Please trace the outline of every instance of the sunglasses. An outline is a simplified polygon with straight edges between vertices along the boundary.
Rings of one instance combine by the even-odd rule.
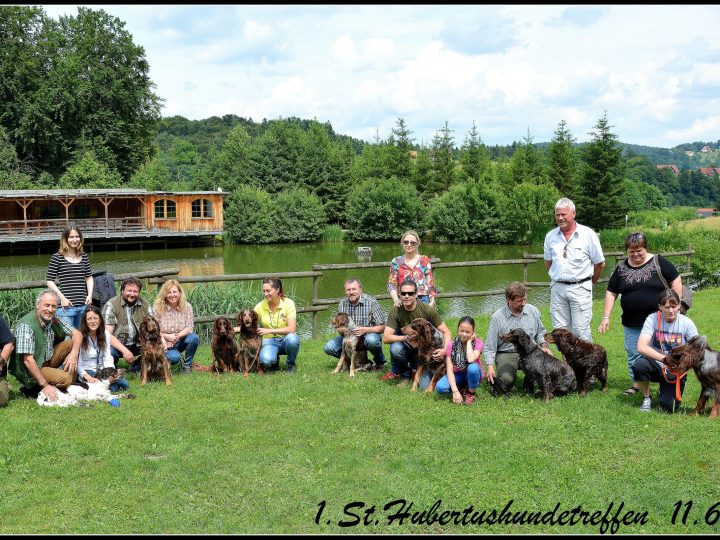
[[[402,241],[403,245],[408,245],[412,246],[413,245],[417,245],[417,242],[408,240],[404,240]]]
[[[415,295],[415,292],[403,291],[401,291],[400,294],[402,296],[406,296],[410,297]]]

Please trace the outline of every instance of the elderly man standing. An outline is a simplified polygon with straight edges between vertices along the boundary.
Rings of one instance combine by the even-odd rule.
[[[562,198],[555,204],[555,220],[558,226],[546,234],[544,245],[544,258],[551,280],[550,312],[553,328],[566,328],[581,338],[591,342],[590,324],[592,315],[592,285],[598,281],[606,264],[598,236],[592,229],[575,221],[576,212],[574,202],[567,198]]]
[[[386,318],[377,300],[373,297],[362,292],[362,285],[357,278],[351,277],[346,280],[344,284],[346,298],[341,300],[338,305],[338,313],[345,313],[349,315],[357,326],[353,332],[358,337],[363,336],[365,347],[373,356],[375,370],[382,370],[386,362],[382,347],[382,339],[380,334],[384,331]],[[339,359],[341,352],[343,336],[339,335],[324,344],[324,353]]]
[[[10,359],[9,370],[22,386],[20,391],[27,397],[36,398],[41,390],[50,401],[58,400],[57,389],[65,389],[75,380],[78,356],[82,338],[80,331],[72,327],[63,319],[55,315],[60,302],[58,295],[52,291],[47,289],[40,292],[36,300],[36,309],[21,318],[16,324],[14,332],[16,339],[16,348]],[[65,336],[71,336],[71,340],[65,340]]]

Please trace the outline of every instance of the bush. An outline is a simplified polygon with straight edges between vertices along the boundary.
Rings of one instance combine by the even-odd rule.
[[[395,177],[387,179],[371,179],[361,182],[353,187],[348,197],[348,209],[347,214],[351,237],[355,240],[397,240],[403,232],[409,229],[422,229],[422,213],[423,205],[414,186],[408,182],[402,183]]]
[[[273,196],[262,190],[241,184],[231,195],[225,214],[225,231],[231,243],[247,243],[262,244],[282,242],[315,241],[321,237],[325,221],[324,208],[318,197],[301,188],[295,188]]]

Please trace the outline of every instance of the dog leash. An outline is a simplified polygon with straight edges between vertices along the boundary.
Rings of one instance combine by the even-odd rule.
[[[666,367],[661,370],[661,374],[667,383],[672,385],[674,382],[675,386],[675,400],[679,402],[682,401],[681,388],[681,382],[682,378],[687,376],[688,371],[681,373],[674,372]],[[658,343],[662,352],[662,335],[660,330],[661,328],[661,314],[658,310],[657,315],[658,322],[657,323],[657,335]],[[668,379],[665,373],[665,369],[669,372],[675,376],[675,381],[670,381]]]

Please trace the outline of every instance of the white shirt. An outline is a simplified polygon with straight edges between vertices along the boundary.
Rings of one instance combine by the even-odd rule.
[[[88,339],[88,346],[86,350],[81,346],[80,348],[77,367],[78,379],[82,381],[83,377],[87,370],[98,371],[98,356],[100,356],[100,364],[99,369],[110,367],[115,367],[114,361],[110,352],[110,333],[106,331],[105,334],[106,345],[104,350],[98,350],[94,341]]]
[[[544,260],[553,262],[548,272],[552,281],[578,281],[592,276],[594,272],[594,265],[600,263],[605,260],[599,238],[595,232],[589,227],[576,223],[576,229],[567,241],[558,226],[546,234],[544,245]]]

